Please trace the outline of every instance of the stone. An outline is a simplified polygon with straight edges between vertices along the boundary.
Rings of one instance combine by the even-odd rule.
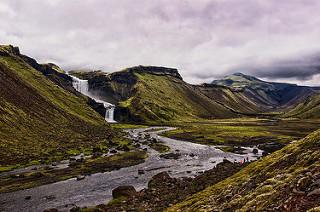
[[[83,175],[78,175],[76,178],[78,181],[81,180],[85,179],[85,176]]]
[[[29,195],[25,197],[25,200],[31,200],[31,196]]]
[[[254,148],[252,152],[255,154],[258,154],[258,149]]]
[[[138,174],[140,175],[145,173],[144,170],[138,170]]]
[[[126,197],[130,197],[136,194],[136,189],[132,186],[120,186],[112,190],[112,194],[113,198]]]

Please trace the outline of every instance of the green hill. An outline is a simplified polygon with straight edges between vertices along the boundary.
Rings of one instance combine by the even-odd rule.
[[[180,203],[167,210],[170,211],[305,211],[320,206],[320,159],[320,129],[305,138],[293,143],[278,151],[270,155],[250,164],[239,172],[232,176],[186,199]]]
[[[59,160],[68,156],[84,150],[89,151],[95,146],[107,146],[113,138],[115,134],[101,116],[92,109],[86,103],[88,99],[80,95],[77,96],[61,87],[51,79],[46,74],[35,69],[25,60],[26,56],[21,55],[17,47],[7,46],[0,46],[0,145],[0,169],[5,170],[7,166],[21,164],[36,163],[40,160],[45,161]]]
[[[311,118],[320,118],[320,94],[313,96],[308,98],[305,102],[299,104],[294,108],[284,115],[284,117],[293,117],[306,119]]]

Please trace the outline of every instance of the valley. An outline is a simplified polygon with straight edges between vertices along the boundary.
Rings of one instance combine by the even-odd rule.
[[[0,211],[69,211],[118,211],[135,209],[139,211],[180,211],[245,210],[304,210],[319,206],[319,131],[320,127],[319,110],[319,88],[302,86],[292,84],[267,82],[252,76],[236,73],[208,84],[193,85],[184,81],[177,69],[152,66],[137,66],[114,72],[73,70],[66,72],[53,63],[40,64],[35,60],[21,53],[17,47],[1,45],[0,50],[0,194]],[[269,198],[267,202],[263,201],[265,196]],[[117,188],[121,194],[116,195]]]

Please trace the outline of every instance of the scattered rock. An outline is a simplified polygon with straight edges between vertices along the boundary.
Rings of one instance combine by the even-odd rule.
[[[138,174],[140,175],[145,173],[144,170],[138,170]]]
[[[56,197],[55,195],[49,195],[45,196],[45,199],[49,200],[53,200],[57,198]]]
[[[55,166],[59,165],[58,164],[57,162],[54,162],[50,165]]]
[[[111,152],[110,153],[114,154],[117,153],[117,150],[113,149],[109,151]]]
[[[160,155],[161,158],[170,159],[178,159],[182,156],[181,155],[180,153],[167,153],[169,154],[164,154]]]
[[[81,180],[85,179],[85,176],[83,175],[78,175],[76,178],[78,181]]]
[[[29,195],[25,197],[25,200],[31,200],[31,196]]]
[[[118,187],[114,189],[113,188],[112,194],[113,198],[126,197],[130,197],[137,193],[136,192],[135,188],[132,186],[120,186]]]
[[[252,152],[255,154],[258,154],[258,149],[256,148],[254,148]]]
[[[196,154],[192,153],[188,155],[191,157],[195,157],[195,155]]]
[[[316,188],[318,189],[315,189],[307,194],[308,197],[311,196],[315,195],[320,196],[320,188]]]

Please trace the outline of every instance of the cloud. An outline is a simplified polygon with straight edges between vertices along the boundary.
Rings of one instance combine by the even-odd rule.
[[[317,13],[320,9],[320,2],[316,0],[211,0],[160,0],[156,1],[142,0],[85,0],[81,1],[75,0],[64,1],[60,0],[1,0],[0,5],[0,42],[13,44],[19,46],[22,52],[36,58],[42,62],[54,62],[66,69],[83,68],[102,69],[109,72],[119,70],[126,67],[142,64],[175,67],[179,69],[183,77],[190,82],[207,82],[230,73],[241,71],[246,73],[276,80],[296,80],[303,84],[305,79],[311,79],[319,73],[317,66],[317,56],[320,51],[320,27],[320,17]]]

